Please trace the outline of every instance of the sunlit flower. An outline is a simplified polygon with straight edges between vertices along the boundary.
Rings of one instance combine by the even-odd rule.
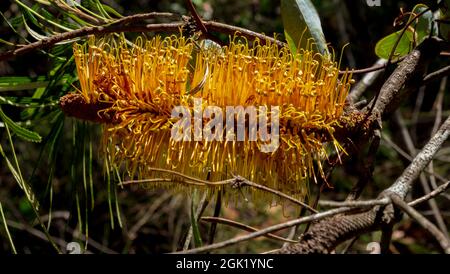
[[[330,147],[341,153],[342,149],[333,136],[334,130],[338,127],[351,81],[351,74],[339,75],[338,64],[329,56],[324,56],[303,48],[294,56],[287,47],[280,47],[275,44],[254,41],[251,45],[244,39],[235,37],[230,44],[217,51],[203,50],[193,39],[175,36],[163,38],[157,36],[149,40],[139,38],[132,46],[122,39],[92,39],[84,45],[74,44],[74,52],[83,99],[90,104],[102,103],[108,107],[98,112],[99,117],[104,117],[104,148],[108,161],[112,166],[125,168],[130,177],[147,178],[163,176],[151,168],[161,168],[175,171],[204,180],[218,181],[239,175],[259,184],[278,190],[301,199],[307,194],[308,181],[323,175],[322,164]],[[261,151],[262,141],[184,141],[174,141],[171,137],[171,129],[176,121],[170,114],[175,106],[189,106],[192,110],[194,98],[201,98],[203,110],[206,106],[217,106],[225,111],[226,106],[267,106],[279,106],[279,148],[271,153]],[[183,187],[176,184],[165,185],[172,187]],[[225,128],[221,134],[226,135]]]

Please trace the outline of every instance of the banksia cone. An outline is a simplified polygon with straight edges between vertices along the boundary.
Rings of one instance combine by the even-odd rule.
[[[302,199],[307,193],[307,182],[323,175],[322,164],[331,148],[341,153],[342,149],[334,137],[334,131],[338,127],[351,81],[351,75],[347,73],[340,76],[337,63],[328,56],[324,56],[303,48],[294,56],[286,46],[281,48],[275,44],[254,42],[250,45],[246,40],[235,37],[228,46],[214,50],[206,50],[189,38],[173,36],[162,38],[158,36],[149,40],[139,39],[131,46],[123,40],[91,40],[84,45],[74,44],[74,54],[80,81],[82,101],[98,114],[89,120],[103,122],[103,148],[110,165],[124,168],[131,178],[145,178],[164,177],[155,168],[176,171],[202,180],[219,181],[239,175],[251,181]],[[188,118],[183,120],[173,114],[174,109],[181,106],[188,110]],[[179,182],[169,183],[165,182],[158,184],[176,189],[193,186]],[[79,118],[76,109],[69,109],[67,102],[63,102],[63,110]],[[188,127],[173,127],[194,125],[177,140],[173,135]],[[211,122],[223,120],[222,126],[211,127]],[[197,186],[213,192],[219,187]],[[222,117],[228,111],[233,110],[233,116]],[[268,122],[269,126],[261,125],[262,121]],[[254,107],[255,112],[251,112],[249,107]],[[207,133],[213,133],[209,140]],[[259,126],[251,126],[256,121]]]

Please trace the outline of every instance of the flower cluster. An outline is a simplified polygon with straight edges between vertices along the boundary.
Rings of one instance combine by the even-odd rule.
[[[251,181],[299,198],[307,194],[307,181],[323,175],[322,163],[327,157],[327,151],[330,146],[339,152],[342,148],[332,135],[343,112],[345,101],[351,82],[351,73],[340,75],[338,65],[330,56],[323,56],[308,49],[302,49],[294,56],[286,46],[281,48],[275,44],[255,42],[251,43],[236,36],[229,45],[217,50],[207,50],[190,38],[174,36],[163,38],[158,36],[148,40],[140,38],[132,44],[123,39],[92,39],[84,45],[74,44],[74,52],[83,99],[89,104],[103,104],[107,107],[98,112],[99,117],[108,117],[104,127],[104,148],[110,164],[125,167],[131,177],[147,178],[161,175],[153,168],[161,168],[176,171],[193,177],[215,181],[227,179],[234,175],[240,175]],[[170,115],[175,106],[193,106],[193,98],[202,98],[202,107],[215,106],[224,109],[228,106],[279,106],[279,148],[271,153],[261,151],[262,141],[196,140],[188,142],[176,141],[171,138],[171,128],[177,120]],[[225,129],[218,134],[227,134]]]

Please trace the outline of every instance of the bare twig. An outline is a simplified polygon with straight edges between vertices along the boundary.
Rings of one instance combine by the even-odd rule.
[[[400,111],[397,111],[395,114],[396,121],[400,127],[403,138],[409,151],[411,155],[416,155],[417,151],[411,136],[406,126]],[[441,214],[438,206],[435,200],[429,200],[428,203],[431,209],[433,210],[436,221],[440,229],[447,232],[447,227],[443,218]],[[427,194],[431,192],[431,190],[425,174],[421,172],[419,176],[419,180],[423,190]],[[431,135],[435,134],[436,129]],[[430,160],[430,165],[432,162]],[[426,170],[428,169],[423,169]]]
[[[98,26],[86,27],[54,35],[36,42],[28,44],[19,48],[0,53],[0,61],[6,60],[36,50],[50,47],[61,41],[69,40],[94,34],[102,34],[126,32],[179,32],[182,28],[186,26],[186,22],[178,22],[155,24],[151,24],[129,25],[133,23],[157,16],[160,13],[149,13],[147,14],[138,14],[124,17],[106,25]],[[251,40],[259,39],[263,43],[269,42],[277,44],[279,46],[285,46],[285,43],[268,36],[242,28],[216,22],[208,21],[203,21],[203,25],[207,28],[208,31],[213,31],[232,35],[239,34]]]
[[[152,202],[151,206],[146,210],[145,215],[139,218],[138,222],[129,229],[128,233],[129,237],[132,241],[136,239],[137,235],[137,233],[141,228],[144,225],[148,222],[154,213],[166,200],[172,196],[170,193],[165,193],[160,197]]]
[[[414,157],[412,156],[401,148],[396,144],[388,137],[385,135],[382,136],[382,141],[387,145],[394,149],[398,154],[406,159],[411,162],[413,161]],[[431,175],[439,180],[444,183],[446,183],[448,180],[436,173],[431,173],[429,170],[425,169],[424,172],[430,175]],[[436,159],[439,159],[437,156]]]
[[[203,34],[204,35],[207,37],[208,35],[209,34],[207,29],[203,23],[202,19],[201,18],[198,14],[192,1],[193,0],[187,0],[185,1],[188,8],[188,9],[197,25],[197,26]]]
[[[259,231],[258,229],[248,225],[235,221],[224,218],[216,217],[202,217],[201,220],[207,222],[225,224],[231,226],[250,232],[254,232]],[[269,233],[265,235],[268,238],[279,241],[294,243],[299,242],[297,241],[293,241],[293,240],[281,237],[274,234]]]
[[[30,234],[44,241],[49,241],[47,235],[39,230],[32,227],[28,225],[16,222],[11,220],[7,220],[7,223],[10,227],[28,232]],[[57,244],[64,250],[67,244],[67,242],[62,239],[51,236],[50,236],[52,241]]]
[[[443,249],[446,254],[450,254],[450,242],[446,236],[432,223],[424,217],[418,212],[413,208],[404,202],[402,198],[396,195],[391,195],[390,197],[393,203],[401,209],[417,222],[432,235],[434,236]]]
[[[334,209],[320,213],[294,220],[272,226],[249,234],[244,236],[237,237],[221,242],[210,245],[205,246],[198,248],[188,250],[184,252],[176,252],[183,254],[192,254],[204,252],[217,249],[222,248],[255,238],[263,235],[290,227],[300,224],[319,220],[327,217],[346,212],[347,212],[353,209],[344,207],[335,209]]]
[[[202,180],[182,174],[182,173],[170,170],[155,168],[150,168],[150,170],[165,173],[180,177],[180,180],[167,179],[161,178],[146,179],[140,180],[132,180],[123,182],[122,185],[137,184],[148,183],[171,182],[190,184],[192,185],[209,187],[229,185],[234,188],[240,188],[244,186],[247,186],[270,193],[283,198],[303,207],[314,213],[317,213],[317,210],[305,203],[281,192],[265,186],[250,181],[240,176],[235,176],[234,178],[226,180],[213,182]]]
[[[409,203],[408,204],[408,205],[413,207],[419,204],[429,200],[435,197],[448,190],[450,186],[450,181],[448,181],[448,182],[439,186],[439,187],[427,194]]]
[[[412,162],[404,171],[400,177],[395,181],[393,185],[386,190],[386,192],[390,192],[395,194],[403,198],[405,198],[415,179],[419,176],[422,171],[429,163],[445,141],[449,137],[450,133],[450,117],[446,119],[446,120],[437,132],[417,155]]]
[[[450,75],[450,66],[446,66],[446,67],[440,69],[431,73],[430,73],[423,78],[423,84],[425,85],[437,79],[439,79],[443,77],[448,76]]]
[[[344,248],[341,253],[342,254],[347,254],[350,249],[355,243],[358,240],[359,236],[357,236],[352,239],[350,241]]]
[[[119,25],[112,24],[108,26],[100,26],[86,27],[54,35],[39,41],[28,44],[19,48],[0,53],[0,61],[2,61],[40,49],[48,48],[62,41],[69,40],[94,34],[103,34],[125,32],[146,32],[153,31],[158,32],[162,31],[169,32],[175,32],[180,30],[184,26],[184,22],[177,22],[175,23],[151,24],[137,26]]]
[[[381,70],[372,70],[374,71],[369,71],[353,88],[349,94],[348,97],[349,101],[354,103],[358,100],[367,89],[369,87],[373,84],[380,75],[381,74]],[[376,67],[383,68],[386,64],[386,60],[382,59],[378,59],[372,68],[378,68]],[[355,73],[355,71],[352,72]]]
[[[328,201],[319,201],[319,205],[329,207],[348,207],[359,208],[372,207],[378,205],[386,205],[389,203],[389,199],[385,198],[381,199],[372,200],[364,201],[346,201],[342,202]]]

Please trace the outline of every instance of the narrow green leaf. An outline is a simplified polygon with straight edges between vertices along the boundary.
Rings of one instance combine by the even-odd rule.
[[[33,78],[35,79],[28,77],[0,77],[0,92],[10,91],[27,90],[34,89],[42,87],[46,87],[48,85],[48,81],[45,81],[47,77],[43,76],[39,76],[41,77]]]
[[[56,98],[52,97],[40,99],[28,97],[20,97],[4,96],[0,96],[0,105],[4,104],[19,107],[30,109],[30,110],[34,108],[40,108],[50,106],[54,106],[58,105],[59,100]]]
[[[114,9],[111,7],[107,5],[103,4],[102,6],[105,11],[109,13],[115,15],[113,16],[119,17],[117,18],[124,17]]]
[[[200,233],[198,224],[197,219],[195,215],[194,203],[195,197],[192,198],[192,199],[190,211],[191,211],[191,221],[193,235],[195,248],[196,247],[199,247],[203,245]],[[197,195],[192,195],[195,196]]]
[[[28,11],[35,16],[40,19],[48,23],[65,31],[69,31],[74,30],[53,21],[46,18],[40,14],[36,11],[30,8],[19,0],[15,0],[15,2],[27,11]]]
[[[297,54],[297,44],[292,38],[286,31],[284,31],[285,37],[288,44],[288,46],[292,54],[295,55]]]
[[[310,0],[281,0],[281,13],[285,32],[289,35],[290,39],[295,43],[296,47],[306,48],[311,41],[307,41],[311,38],[314,39],[315,46],[320,54],[329,54],[324,34],[323,33],[319,16],[314,6]]]
[[[5,231],[7,235],[8,239],[10,243],[11,248],[13,252],[13,254],[17,254],[17,252],[13,241],[9,231],[7,223],[4,212],[3,211],[2,203],[0,201],[0,214],[2,218],[2,223],[3,221]]]
[[[20,126],[9,118],[2,110],[0,106],[0,117],[6,125],[11,128],[12,131],[20,137],[28,141],[35,142],[41,142],[42,138],[38,133],[31,131]]]

